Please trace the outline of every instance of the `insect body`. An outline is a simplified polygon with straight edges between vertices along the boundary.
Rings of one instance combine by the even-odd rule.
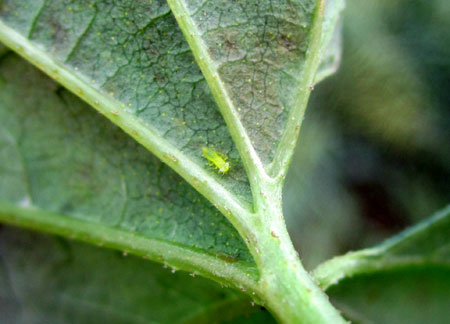
[[[224,174],[228,172],[231,167],[231,165],[226,156],[207,147],[202,147],[203,156],[209,161],[208,164],[217,168],[219,173],[220,173]]]

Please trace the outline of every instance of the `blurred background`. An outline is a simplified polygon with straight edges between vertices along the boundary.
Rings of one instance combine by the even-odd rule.
[[[308,108],[295,155],[285,186],[284,208],[290,233],[306,267],[310,269],[329,257],[373,245],[432,214],[450,203],[450,0],[383,0],[371,1],[347,0],[347,7],[344,14],[342,63],[337,73],[316,86]]]

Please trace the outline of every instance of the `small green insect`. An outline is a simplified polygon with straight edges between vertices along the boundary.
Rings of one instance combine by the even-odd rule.
[[[203,156],[209,161],[208,163],[209,165],[217,168],[219,173],[224,174],[228,172],[231,167],[231,164],[226,156],[207,147],[202,147]]]

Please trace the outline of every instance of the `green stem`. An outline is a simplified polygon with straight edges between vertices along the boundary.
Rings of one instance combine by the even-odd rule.
[[[327,297],[315,284],[300,262],[296,254],[287,234],[284,233],[277,238],[267,238],[264,243],[264,255],[261,259],[263,271],[260,282],[261,289],[264,293],[267,306],[278,319],[281,323],[303,323],[308,324],[331,323],[336,324],[345,322],[336,309],[332,306]]]
[[[289,237],[283,217],[281,205],[281,182],[271,183],[266,182],[259,196],[257,213],[259,217],[254,217],[253,232],[253,241],[248,242],[260,272],[259,288],[258,290],[260,297],[278,320],[283,323],[300,323],[311,324],[330,323],[335,324],[346,323],[339,313],[330,302],[327,295],[317,286],[302,265]]]

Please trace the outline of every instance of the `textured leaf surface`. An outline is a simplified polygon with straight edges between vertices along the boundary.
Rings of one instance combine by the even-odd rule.
[[[242,294],[201,278],[193,278],[182,272],[171,273],[170,269],[165,269],[160,265],[133,257],[127,257],[118,252],[97,248],[80,243],[76,243],[63,239],[11,228],[3,227],[0,232],[0,322],[5,324],[34,323],[183,323],[269,323],[273,321],[267,311],[260,311],[259,307],[252,307],[249,298]]]
[[[151,154],[103,117],[96,113],[87,105],[11,52],[4,55],[0,63],[0,217],[4,221],[80,238],[98,244],[108,245],[161,261],[181,266],[193,271],[197,268],[201,272],[208,268],[209,276],[219,276],[222,270],[238,269],[240,264],[252,264],[252,260],[245,245],[229,222],[207,201],[188,184]],[[211,273],[215,263],[217,274]],[[197,263],[193,268],[188,265]]]
[[[65,1],[5,0],[1,6],[0,19],[3,23],[3,39],[8,38],[10,45],[67,86],[74,92],[85,99],[142,143],[179,172],[185,169],[185,164],[192,163],[207,172],[203,175],[215,183],[219,183],[241,200],[251,201],[250,188],[239,158],[226,127],[200,71],[182,34],[165,1]],[[200,149],[204,146],[212,147],[231,158],[232,168],[225,178],[206,166]],[[196,179],[185,171],[192,184]],[[12,46],[15,41],[23,45]],[[21,35],[13,35],[16,31]]]
[[[292,142],[294,135],[282,140],[288,129],[295,129],[309,94],[315,71],[315,63],[319,58],[319,52],[320,30],[314,23],[322,18],[322,2],[310,0],[282,1],[275,3],[271,1],[250,1],[170,0],[169,2],[191,46],[203,72],[224,115],[230,124],[234,124],[246,146],[241,149],[249,155],[248,159],[258,159],[265,165],[272,163],[276,157],[278,148],[287,149],[285,141]],[[283,162],[275,161],[277,172]],[[254,149],[257,155],[251,155]]]
[[[410,323],[446,323],[450,315],[448,304],[450,296],[450,206],[429,219],[389,240],[377,247],[337,257],[321,265],[315,270],[314,275],[323,288],[327,288],[332,298],[348,317],[358,323],[397,323],[401,322]]]
[[[59,1],[4,0],[0,9],[0,40],[89,103],[181,175],[207,199],[202,198],[156,159],[151,162],[142,161],[145,150],[108,125],[108,121],[94,118],[63,89],[48,80],[41,85],[49,89],[42,97],[51,113],[42,108],[42,102],[34,102],[35,86],[13,85],[9,76],[5,78],[5,141],[9,143],[4,154],[7,166],[14,165],[13,172],[6,167],[4,185],[17,184],[0,205],[2,219],[7,222],[75,237],[145,256],[250,290],[255,278],[253,263],[243,243],[231,226],[206,200],[212,202],[241,232],[248,223],[238,221],[251,212],[251,190],[238,154],[238,149],[255,190],[254,195],[260,194],[256,182],[270,181],[265,171],[280,182],[286,172],[321,55],[322,24],[324,1],[303,0],[287,1],[273,6],[270,1],[211,2],[168,1],[188,40],[188,44],[164,1]],[[224,177],[205,166],[201,147],[211,147],[231,161],[232,169]],[[228,131],[213,99],[213,95],[229,127]],[[15,98],[22,98],[25,103],[17,110]],[[15,66],[14,75],[27,74]],[[228,40],[236,31],[240,35],[235,39]],[[238,145],[235,149],[230,134]],[[55,126],[47,127],[56,118]],[[62,110],[59,101],[67,105]]]

